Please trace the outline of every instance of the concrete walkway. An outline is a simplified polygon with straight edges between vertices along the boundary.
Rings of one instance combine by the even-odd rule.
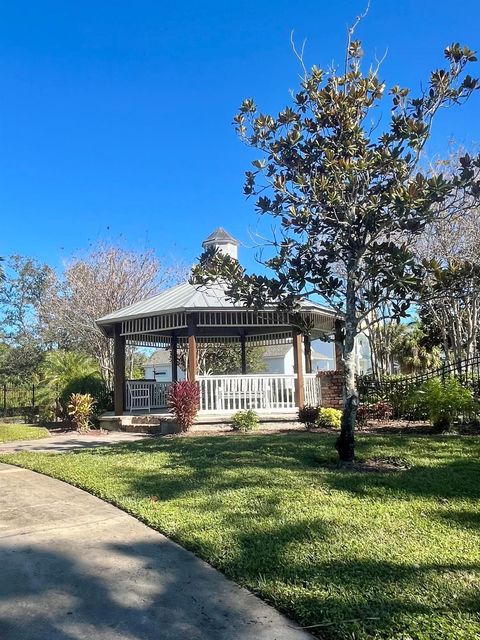
[[[78,489],[54,479],[0,463],[0,640],[312,640],[310,636],[250,593],[234,584],[192,554],[118,509]]]
[[[4,443],[0,443],[0,453],[13,453],[23,451],[29,451],[45,453],[62,453],[74,450],[127,442],[143,439],[151,436],[144,434],[140,434],[120,432],[106,432],[101,434],[93,433],[81,434],[76,432],[68,433],[69,432],[35,440],[21,441],[15,441]]]

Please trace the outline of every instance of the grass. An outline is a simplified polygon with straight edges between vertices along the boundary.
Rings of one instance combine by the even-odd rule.
[[[38,439],[48,437],[50,434],[47,429],[42,427],[19,424],[0,424],[0,443],[15,441],[30,440]]]
[[[254,435],[158,439],[56,455],[28,453],[1,456],[2,461],[11,462],[66,480],[114,503],[191,550],[292,617],[302,626],[317,625],[313,630],[322,639],[363,640],[471,640],[480,636],[480,438],[472,437],[361,436],[358,440],[358,457],[402,460],[404,469],[388,474],[362,474],[337,470],[333,464],[333,437],[308,434]]]

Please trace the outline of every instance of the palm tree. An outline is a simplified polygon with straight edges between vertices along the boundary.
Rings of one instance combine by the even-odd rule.
[[[408,325],[399,325],[401,328],[394,341],[392,350],[392,354],[400,365],[402,373],[420,373],[440,366],[440,351],[438,347],[427,348],[423,343],[425,336],[423,329],[420,322],[416,321]]]
[[[41,373],[46,389],[57,397],[61,394],[62,390],[73,380],[86,377],[100,378],[100,370],[96,361],[90,356],[79,352],[56,350],[48,353],[42,366]]]

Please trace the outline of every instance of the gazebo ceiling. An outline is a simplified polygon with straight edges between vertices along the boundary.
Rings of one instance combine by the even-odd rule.
[[[260,310],[249,309],[228,299],[225,285],[217,284],[208,287],[184,283],[173,287],[149,299],[141,301],[100,318],[96,323],[106,335],[112,336],[114,325],[122,324],[121,332],[132,342],[144,344],[153,341],[154,336],[167,338],[174,333],[179,337],[187,334],[189,323],[194,318],[196,335],[208,337],[220,336],[237,336],[241,334],[266,338],[268,334],[278,333],[281,328],[291,328],[293,323],[291,313],[276,310],[273,306]],[[336,315],[332,309],[312,302],[302,301],[296,315],[301,317],[311,329],[312,336],[333,333]]]

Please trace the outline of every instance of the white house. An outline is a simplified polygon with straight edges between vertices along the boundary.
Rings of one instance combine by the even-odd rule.
[[[293,374],[294,370],[294,363],[293,346],[290,344],[280,344],[265,347],[265,351],[264,358],[266,366],[266,372],[274,374]],[[335,369],[335,362],[333,356],[324,355],[312,348],[311,350],[312,368],[312,372],[315,373],[320,370],[331,370]],[[303,364],[305,369],[305,359],[303,355]]]
[[[360,375],[369,374],[372,372],[371,355],[369,341],[364,331],[355,338],[355,352],[357,373]]]
[[[172,374],[171,351],[166,349],[157,349],[145,363],[144,370],[144,377],[148,380],[155,380],[158,382],[172,382]],[[179,366],[178,371],[178,379],[182,380],[186,378],[184,371]]]

